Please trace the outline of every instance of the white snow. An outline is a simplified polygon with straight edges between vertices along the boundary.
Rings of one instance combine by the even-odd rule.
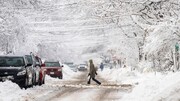
[[[106,57],[113,61],[113,58],[121,59],[128,68],[122,68],[106,69],[103,71],[98,71],[98,74],[109,81],[113,83],[132,84],[134,87],[130,93],[125,95],[119,100],[126,101],[156,101],[160,100],[167,101],[177,101],[180,99],[178,94],[180,87],[180,72],[173,73],[170,71],[166,74],[155,72],[152,67],[164,68],[165,60],[172,62],[171,60],[175,43],[179,41],[179,31],[179,0],[174,0],[170,1],[166,0],[130,0],[126,1],[110,0],[60,0],[62,1],[54,0],[39,0],[45,3],[38,9],[34,3],[34,5],[28,4],[29,0],[24,1],[22,0],[11,0],[7,1],[1,1],[0,12],[1,10],[0,27],[1,36],[0,41],[0,54],[4,54],[11,51],[14,53],[27,53],[32,52],[36,53],[41,57],[48,59],[52,59],[68,61],[87,61],[91,59],[95,60],[95,64],[99,64],[102,60],[102,58]],[[40,87],[38,86],[24,90],[26,89],[20,89],[16,84],[9,81],[0,82],[0,101],[20,101],[24,99],[28,100],[27,95],[31,95],[39,93],[34,91],[36,89],[47,87],[46,84]],[[79,76],[79,74],[72,71],[68,66],[64,65],[63,70],[64,79],[62,80],[46,76],[46,83],[51,85],[51,82],[60,81],[73,80],[74,76]],[[87,100],[87,99],[88,95],[93,96],[96,91],[85,90],[87,91],[80,92],[86,95],[80,97],[80,100]],[[147,61],[143,61],[139,64],[139,48],[142,48],[142,55],[147,55]],[[70,101],[77,99],[73,97],[78,95],[78,93],[74,93],[68,98],[61,99]],[[14,7],[19,5],[26,9],[19,8],[15,11]],[[28,8],[32,6],[36,9],[30,8],[32,9],[25,8],[23,4],[27,4]],[[137,67],[141,71],[131,71],[132,69]],[[163,14],[163,18],[159,18],[158,14]],[[137,46],[141,43],[143,43],[142,47]],[[155,62],[153,65],[153,58]],[[162,60],[159,63],[158,60]],[[95,100],[93,99],[88,99],[89,100]]]
[[[99,92],[100,94],[100,91],[96,89],[95,90],[93,89],[88,89],[84,90],[80,92],[78,92],[78,91],[73,93],[68,96],[70,97],[67,97],[63,98],[63,97],[60,99],[54,100],[57,101],[74,101],[72,100],[77,101],[96,101],[96,99],[97,98],[93,97],[98,95]]]
[[[180,81],[179,76],[180,78],[180,72],[172,73],[173,72],[167,73],[166,74],[155,72],[157,73],[150,71],[151,72],[140,73],[132,71],[131,70],[127,68],[122,68],[124,69],[115,69],[109,70],[111,69],[105,69],[105,70],[101,72],[99,70],[99,73],[102,77],[107,78],[108,81],[120,83],[125,84],[132,84],[134,87],[132,91],[128,94],[124,95],[122,99],[119,101],[157,101],[161,100],[166,101],[178,101],[179,96],[177,93],[180,89]]]
[[[119,68],[114,69],[110,69],[106,68],[106,70],[105,68],[102,72],[100,71],[97,73],[101,75],[100,76],[104,77],[102,78],[105,78],[109,79],[107,80],[111,82],[122,83],[130,84],[137,83],[131,80],[136,79],[138,78],[138,73],[135,73],[135,71],[131,71],[131,69],[129,68],[123,68],[119,69]]]
[[[17,84],[13,83],[10,81],[6,81],[4,82],[0,82],[0,101],[10,101],[15,100],[16,101],[20,94],[20,92],[23,92],[25,90],[21,90],[21,89]]]
[[[73,72],[70,68],[70,67],[65,64],[63,64],[63,69],[62,67],[63,71],[63,80],[66,80],[71,79],[76,76],[80,75],[80,73],[78,72]]]
[[[111,82],[109,83],[128,84],[132,84],[134,88],[133,87],[132,91],[127,94],[123,94],[123,98],[118,101],[157,101],[161,99],[161,100],[166,101],[178,101],[179,97],[180,96],[176,93],[180,91],[180,82],[179,78],[180,76],[180,72],[172,73],[171,72],[166,74],[156,72],[137,73],[139,72],[130,71],[132,70],[127,68],[117,69],[107,69],[107,68],[103,70],[105,71],[98,71],[98,75],[108,79],[107,80]],[[0,101],[20,101],[24,99],[30,99],[25,97],[30,94],[33,95],[35,90],[36,89],[40,89],[47,88],[45,87],[55,81],[60,81],[73,80],[73,75],[78,75],[78,73],[75,73],[68,69],[65,69],[66,66],[64,66],[64,70],[65,74],[64,73],[65,78],[66,79],[62,80],[56,78],[52,78],[48,76],[46,76],[46,84],[42,86],[38,86],[31,88],[27,89],[27,90],[19,88],[18,84],[13,83],[10,81],[0,82]],[[85,90],[81,92],[76,92],[72,94],[71,94],[69,98],[62,98],[63,101],[70,101],[73,99],[79,99],[79,101],[82,101],[88,98],[88,94],[90,96],[96,95],[101,92],[99,91],[89,90]],[[84,96],[78,98],[74,98],[78,93],[82,93],[83,95]],[[80,87],[82,85],[71,85],[73,86],[71,87],[76,86]],[[93,101],[93,99],[88,99],[88,101]],[[118,93],[122,95],[122,91]],[[88,87],[91,88],[91,87],[92,86]]]

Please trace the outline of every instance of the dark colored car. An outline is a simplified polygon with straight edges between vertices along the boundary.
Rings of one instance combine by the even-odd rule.
[[[41,66],[37,59],[36,59],[35,55],[31,53],[30,55],[25,55],[25,56],[28,61],[28,63],[32,64],[33,72],[33,84],[36,85],[40,84],[41,80],[40,82],[40,76]]]
[[[33,75],[32,77],[33,73],[33,69],[31,65],[33,65],[28,63],[24,56],[0,56],[0,81],[10,80],[16,83],[21,87],[27,88],[28,86],[32,86],[33,84]]]
[[[51,76],[52,77],[58,77],[60,79],[64,78],[63,77],[62,69],[63,65],[62,67],[58,61],[57,62],[45,61],[44,64],[45,65],[44,69],[46,70],[46,74]]]

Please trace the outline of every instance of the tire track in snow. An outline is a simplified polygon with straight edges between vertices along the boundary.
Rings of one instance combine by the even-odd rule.
[[[107,87],[105,86],[110,87],[110,88],[102,88],[101,91],[97,97],[96,95],[96,99],[98,99],[95,101],[118,101],[122,98],[123,94],[128,93],[132,91],[133,86],[129,84],[118,84],[114,83],[116,84],[111,83],[108,81],[98,76],[97,79],[102,81],[102,86],[105,85],[103,86]]]
[[[127,90],[128,89],[102,89],[100,95],[99,93],[99,97],[98,95],[96,99],[98,99],[95,101],[119,101],[125,93],[127,93],[131,91],[131,89]]]
[[[55,99],[64,97],[69,96],[72,94],[74,93],[72,92],[76,92],[81,90],[83,89],[77,88],[64,88],[64,90],[59,92],[55,94],[53,94],[55,95],[51,97],[48,99],[43,101],[54,101]]]

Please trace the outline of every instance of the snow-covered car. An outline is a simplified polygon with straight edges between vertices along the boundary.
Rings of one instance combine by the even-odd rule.
[[[40,84],[40,76],[41,66],[37,59],[36,59],[35,55],[31,53],[30,55],[25,55],[26,58],[31,65],[32,63],[33,71],[33,84],[36,85]]]
[[[33,84],[33,75],[32,77],[33,73],[33,69],[31,65],[33,64],[28,63],[24,56],[0,56],[0,81],[10,80],[16,83],[21,87],[27,88],[28,86],[32,86]]]
[[[80,71],[87,71],[87,65],[85,64],[79,64],[78,69]]]
[[[45,70],[47,75],[50,75],[52,77],[58,77],[60,79],[64,78],[63,77],[62,69],[63,65],[60,65],[59,61],[45,61],[44,63],[44,67],[43,67]]]

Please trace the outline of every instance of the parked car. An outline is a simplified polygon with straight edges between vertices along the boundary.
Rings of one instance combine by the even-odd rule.
[[[79,64],[78,69],[80,71],[87,71],[87,65],[85,64]]]
[[[33,69],[31,65],[33,64],[28,63],[24,56],[0,56],[0,81],[10,80],[16,83],[21,87],[27,88],[28,86],[32,86],[33,84]]]
[[[52,77],[59,77],[57,78],[62,79],[63,78],[62,67],[64,66],[60,65],[59,61],[54,62],[56,61],[45,61],[44,64],[45,65],[44,69],[46,70],[46,74],[51,76]]]
[[[33,84],[36,85],[40,84],[41,81],[40,80],[41,65],[40,64],[36,58],[34,54],[31,53],[30,55],[25,55],[26,58],[31,65],[32,63],[33,71]]]
[[[38,64],[40,68],[39,79],[39,85],[45,84],[45,74],[46,74],[44,69],[41,67],[45,67],[44,66],[42,63],[42,61],[40,57],[36,56],[35,56],[37,63],[36,61],[37,66]]]

